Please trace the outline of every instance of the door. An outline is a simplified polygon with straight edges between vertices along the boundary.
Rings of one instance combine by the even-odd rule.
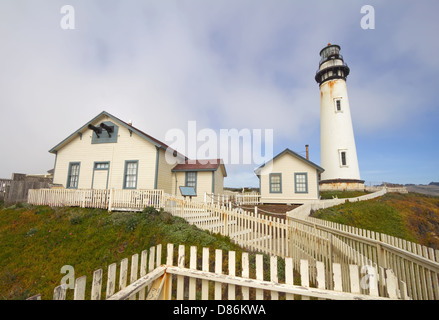
[[[109,162],[96,162],[94,166],[93,174],[92,189],[107,189],[108,187],[109,166]]]

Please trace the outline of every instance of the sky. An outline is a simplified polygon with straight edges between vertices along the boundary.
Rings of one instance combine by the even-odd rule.
[[[436,14],[439,10],[439,1],[388,0],[384,1],[329,0],[208,0],[148,0],[77,0],[61,1],[1,0],[0,5],[0,178],[10,178],[13,172],[39,174],[53,168],[55,157],[49,150],[104,110],[164,142],[169,130],[178,129],[187,132],[189,121],[195,121],[198,129],[208,128],[218,133],[223,129],[272,130],[274,156],[287,148],[305,156],[305,144],[309,145],[310,160],[320,165],[320,97],[318,85],[314,79],[320,58],[319,51],[329,43],[341,45],[341,53],[351,70],[347,84],[361,177],[369,185],[385,182],[424,184],[439,180],[439,103],[437,97],[439,67],[437,35],[439,24]],[[226,165],[228,175],[224,182],[225,187],[259,186],[254,172],[257,164]],[[374,8],[374,29],[364,29],[361,23],[366,14],[360,11],[365,4]],[[67,12],[60,9],[69,4],[74,10],[73,18],[67,21]]]

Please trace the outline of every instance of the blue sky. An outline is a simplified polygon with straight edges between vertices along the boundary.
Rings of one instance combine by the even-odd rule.
[[[328,42],[340,45],[345,61],[351,69],[347,83],[361,176],[369,185],[385,182],[425,184],[439,180],[439,163],[437,77],[439,73],[439,43],[437,39],[439,1],[367,1],[335,0],[331,1],[251,0],[170,1],[166,0],[134,1],[71,0],[67,3],[57,1],[23,1],[1,0],[0,5],[0,38],[3,44],[0,53],[0,111],[2,134],[0,138],[0,178],[9,178],[13,172],[42,173],[53,167],[54,157],[48,150],[99,113],[105,110],[163,141],[168,130],[175,128],[186,130],[188,121],[197,121],[197,128],[226,129],[274,129],[274,155],[288,148],[305,155],[305,144],[310,144],[310,160],[320,165],[320,102],[318,85],[313,79],[319,63],[319,52]],[[258,186],[258,181],[253,172],[255,166],[229,165],[225,186]],[[59,11],[64,4],[72,5],[75,10],[75,30],[64,30],[59,26],[63,15]],[[375,8],[375,30],[361,29],[361,7],[367,3]]]

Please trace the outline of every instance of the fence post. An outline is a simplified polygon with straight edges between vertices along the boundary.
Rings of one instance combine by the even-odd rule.
[[[85,204],[86,192],[84,189],[82,192],[83,197],[82,198],[82,206],[80,207],[85,208]]]
[[[377,252],[378,266],[379,266],[385,269],[387,268],[387,265],[386,258],[384,250],[379,242],[377,242]]]
[[[223,211],[224,227],[224,235],[227,236],[228,236],[228,215],[224,209],[224,208],[223,206]]]
[[[108,211],[110,212],[112,211],[112,207],[113,197],[114,196],[113,193],[114,189],[110,189],[109,201],[108,206]]]

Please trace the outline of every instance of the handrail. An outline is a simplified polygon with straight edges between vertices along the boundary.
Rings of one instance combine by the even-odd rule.
[[[305,225],[313,227],[317,229],[360,241],[366,244],[377,246],[378,245],[388,250],[401,255],[410,260],[414,260],[419,264],[431,269],[439,273],[439,263],[405,250],[379,240],[373,239],[352,233],[340,230],[330,227],[322,225],[290,216],[289,219],[292,221],[298,222]]]
[[[341,292],[330,290],[308,287],[290,284],[284,284],[271,281],[251,279],[240,277],[197,270],[173,266],[170,266],[165,269],[167,273],[199,279],[219,282],[227,284],[236,285],[244,287],[274,291],[311,297],[338,300],[389,300],[389,298],[354,293],[346,292]]]

